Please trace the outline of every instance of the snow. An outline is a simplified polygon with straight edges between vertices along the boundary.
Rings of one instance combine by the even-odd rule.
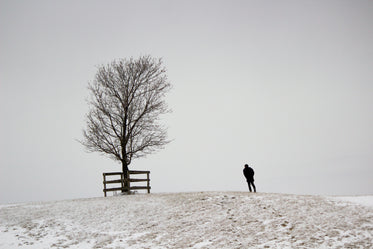
[[[30,203],[11,205],[0,205],[0,248],[129,248],[133,249],[144,248],[259,248],[373,248],[373,215],[372,196],[360,197],[332,197],[240,192],[197,192],[195,193],[145,194],[39,203]]]
[[[342,201],[354,203],[370,207],[373,207],[373,196],[338,196],[340,197],[336,197],[336,199],[342,200]]]

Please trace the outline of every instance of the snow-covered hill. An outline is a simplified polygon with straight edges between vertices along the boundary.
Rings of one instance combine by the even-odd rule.
[[[330,197],[238,192],[202,192],[198,193],[145,194],[52,202],[6,205],[0,206],[0,248],[147,248],[373,248],[373,206],[354,203],[354,197],[347,200]],[[362,204],[368,204],[373,199],[370,195]]]

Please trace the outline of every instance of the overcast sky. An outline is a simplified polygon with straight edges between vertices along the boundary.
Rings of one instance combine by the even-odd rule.
[[[81,139],[87,110],[88,82],[92,81],[98,66],[119,58],[126,58],[149,54],[154,57],[162,57],[173,87],[166,100],[173,112],[162,117],[173,141],[163,150],[146,158],[133,161],[129,168],[140,170],[151,170],[151,192],[209,191],[247,191],[247,185],[242,174],[243,165],[247,163],[254,167],[257,191],[305,194],[340,195],[373,194],[373,1],[215,1],[28,1],[0,0],[0,7],[0,199],[0,203],[53,200],[102,196],[102,172],[121,171],[120,164],[98,154],[88,153],[75,139]]]

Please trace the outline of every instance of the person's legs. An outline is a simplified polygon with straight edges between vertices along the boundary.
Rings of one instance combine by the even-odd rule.
[[[250,186],[250,181],[247,181],[250,193],[251,191],[252,193],[251,184]]]
[[[253,180],[252,182],[251,180],[251,184],[253,187],[255,193],[256,191],[256,187]]]

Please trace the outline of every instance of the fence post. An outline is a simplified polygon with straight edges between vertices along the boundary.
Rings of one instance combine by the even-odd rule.
[[[149,176],[150,172],[147,172],[147,191],[149,195],[150,193],[150,177]]]
[[[106,178],[105,173],[103,173],[103,177],[104,189],[104,197],[107,197],[106,190]]]

